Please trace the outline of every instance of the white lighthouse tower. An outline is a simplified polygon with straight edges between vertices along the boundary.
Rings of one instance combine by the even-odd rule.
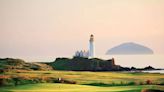
[[[94,57],[94,36],[91,34],[89,42],[89,57],[92,58]]]

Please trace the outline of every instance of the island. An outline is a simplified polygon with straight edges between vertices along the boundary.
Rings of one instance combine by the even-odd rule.
[[[116,54],[121,55],[119,54],[123,55],[127,55],[140,54],[153,54],[154,53],[153,50],[145,46],[132,42],[126,42],[128,43],[123,43],[110,49],[105,53],[108,55],[112,54]]]

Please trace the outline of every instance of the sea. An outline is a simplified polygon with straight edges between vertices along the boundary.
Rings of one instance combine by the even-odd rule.
[[[152,70],[150,71],[143,71],[141,72],[152,73],[159,73],[164,74],[164,70]]]
[[[125,67],[130,67],[143,68],[147,66],[151,66],[155,68],[157,68],[164,69],[164,55],[101,55],[103,56],[98,56],[99,58],[106,59],[114,58],[115,60],[115,64],[118,65]],[[151,70],[149,71],[141,71],[141,72],[156,73],[160,73],[164,74],[164,70]]]
[[[146,66],[151,66],[157,68],[164,68],[164,55],[101,55],[103,56],[98,56],[98,58],[107,59],[113,58],[115,59],[115,63],[116,65],[120,65],[124,67],[130,67],[134,66],[132,67],[142,68]]]

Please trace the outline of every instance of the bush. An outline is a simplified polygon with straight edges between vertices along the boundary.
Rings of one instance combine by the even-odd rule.
[[[112,83],[114,84],[109,84],[103,83],[99,82],[101,83],[93,83],[87,84],[85,85],[97,86],[103,87],[114,86],[116,84]]]
[[[146,84],[148,85],[152,84],[152,81],[150,80],[146,80]]]
[[[2,86],[6,85],[6,83],[5,79],[0,79],[0,86]]]
[[[14,86],[26,84],[30,84],[41,83],[61,83],[72,84],[76,84],[76,82],[71,80],[67,80],[62,78],[59,78],[57,79],[58,78],[48,77],[43,76],[39,77],[35,77],[23,76],[13,76],[8,78],[5,76],[0,76],[0,86],[8,86],[13,85]]]
[[[125,86],[132,85],[136,85],[136,83],[132,81],[127,83],[122,81],[119,83],[112,82],[111,84],[102,83],[100,82],[101,83],[96,83],[84,84],[85,85],[98,86],[106,87],[113,86]]]
[[[12,79],[15,86],[19,85],[28,84],[33,84],[42,82],[42,79],[29,77],[25,76],[24,77],[20,76],[15,76],[10,79]]]
[[[32,84],[36,83],[32,80],[26,79],[22,79],[24,80],[19,80],[18,84],[19,82],[19,85],[26,84]]]
[[[9,77],[10,76],[0,75],[0,86],[4,86],[8,85],[8,81]]]
[[[136,83],[132,81],[127,84],[128,85],[135,85]]]
[[[0,74],[4,73],[6,71],[4,69],[0,69]]]
[[[153,89],[144,89],[140,92],[162,92],[164,91]]]

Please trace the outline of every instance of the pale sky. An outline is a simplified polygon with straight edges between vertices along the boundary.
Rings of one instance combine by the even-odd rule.
[[[94,34],[95,38],[95,49],[97,55],[101,55],[105,54],[107,50],[115,46],[125,42],[133,42],[144,45],[154,50],[155,53],[158,54],[164,53],[164,0],[0,0],[0,57],[19,56],[41,56],[56,56],[73,55],[75,51],[83,49],[87,50],[88,46],[89,38],[90,34]]]

